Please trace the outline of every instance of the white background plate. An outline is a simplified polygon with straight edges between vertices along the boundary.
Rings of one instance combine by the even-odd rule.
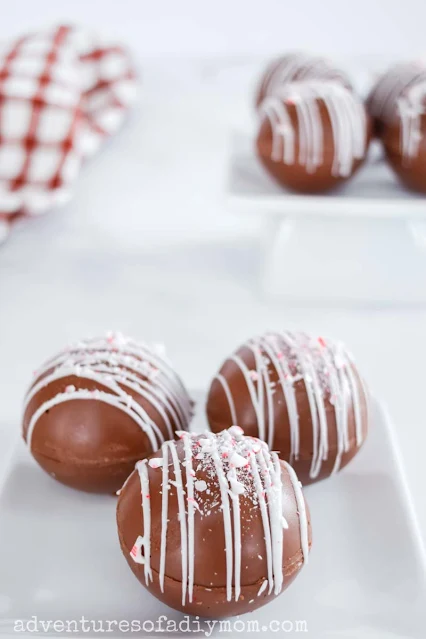
[[[294,584],[276,600],[241,620],[258,619],[261,629],[268,626],[271,620],[285,621],[307,620],[308,634],[286,632],[285,636],[310,636],[316,639],[369,639],[424,638],[426,583],[426,561],[408,491],[400,464],[392,427],[382,407],[376,402],[373,408],[373,427],[365,447],[351,465],[336,477],[305,489],[312,514],[314,543],[310,561]],[[95,620],[155,620],[161,615],[180,621],[183,616],[165,607],[139,585],[121,555],[115,530],[115,501],[113,497],[88,495],[64,487],[42,472],[32,460],[23,444],[19,443],[12,455],[0,499],[0,634],[12,632],[15,619],[70,620],[84,617]],[[205,428],[202,401],[193,427],[198,430]],[[213,632],[213,636],[236,636],[232,634]],[[261,633],[277,637],[274,631]]]

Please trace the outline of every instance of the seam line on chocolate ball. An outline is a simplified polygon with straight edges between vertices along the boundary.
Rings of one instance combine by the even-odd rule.
[[[41,451],[36,447],[32,446],[32,450],[33,454],[46,460],[58,463],[59,464],[66,464],[67,466],[74,465],[77,467],[86,468],[100,468],[107,467],[112,469],[123,464],[131,464],[135,467],[136,463],[141,460],[141,455],[119,458],[101,460],[97,459],[86,459],[76,458],[67,453],[64,457],[46,454],[45,451]]]
[[[291,577],[304,559],[304,555],[301,548],[287,560],[284,571],[284,577]],[[131,554],[132,548],[126,545],[122,531],[119,525],[122,507],[122,503],[118,500],[117,509],[117,518],[119,542],[122,550],[124,554]],[[158,576],[159,584],[163,583],[162,593],[164,590],[164,581],[167,580],[177,584],[181,583],[180,581],[166,574],[163,575],[163,580],[161,580],[161,573],[157,571],[151,566],[151,572]],[[203,584],[197,584],[197,587],[209,590],[226,591],[226,585],[220,586],[214,586]],[[262,577],[254,582],[247,583],[245,586],[260,586],[266,579]],[[308,539],[308,551],[310,551],[313,543]],[[130,476],[123,486],[122,491],[127,484],[130,478]],[[163,491],[167,495],[168,491]],[[160,561],[160,570],[161,568],[161,559]]]
[[[289,558],[284,571],[284,577],[291,577],[299,566],[302,561],[303,563],[303,554],[301,549]],[[123,536],[120,530],[118,531],[120,546],[124,554],[131,554],[132,549],[126,546]],[[222,586],[207,586],[203,584],[197,584],[197,588],[203,588],[209,591],[226,591],[226,585]],[[266,580],[265,578],[261,578],[252,583],[245,584],[245,586],[253,586],[262,585]],[[167,580],[177,584],[181,584],[180,581],[168,575],[164,575],[164,583]],[[151,565],[151,573],[157,576],[160,582],[160,574]],[[309,542],[309,552],[311,549],[313,543]],[[121,512],[119,508],[117,512]]]

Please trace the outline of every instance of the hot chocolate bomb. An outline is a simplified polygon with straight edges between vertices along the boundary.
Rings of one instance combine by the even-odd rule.
[[[120,493],[117,509],[117,522],[121,548],[130,567],[138,579],[156,597],[171,607],[188,614],[217,618],[255,610],[279,594],[291,583],[307,560],[311,543],[310,519],[299,482],[293,469],[269,450],[266,444],[254,438],[244,436],[241,428],[235,426],[217,435],[180,433],[180,441],[164,442],[161,450],[139,463]]]
[[[285,460],[292,465],[304,485],[329,476],[345,466],[355,455],[365,440],[368,426],[368,398],[366,389],[351,357],[343,346],[322,338],[311,337],[303,333],[271,333],[249,340],[227,358],[211,385],[207,401],[207,415],[212,432],[218,432],[234,424],[241,426],[246,434],[262,439]]]
[[[304,193],[327,191],[345,181],[355,173],[366,157],[370,135],[370,123],[362,101],[352,92],[339,83],[328,81],[308,80],[284,84],[272,94],[265,97],[259,107],[258,116],[259,120],[256,147],[258,157],[270,175],[287,188]]]
[[[163,442],[174,437],[176,430],[187,429],[191,417],[192,405],[188,394],[179,378],[163,357],[154,349],[117,334],[112,334],[104,338],[86,340],[71,346],[49,361],[38,371],[25,399],[23,426],[23,435],[33,456],[43,469],[62,483],[85,491],[113,493],[118,490],[134,468],[136,462],[160,448]]]
[[[426,194],[426,70],[425,79],[421,82],[412,85],[397,99],[394,116],[383,125],[382,140],[388,162],[403,184],[409,188]]]

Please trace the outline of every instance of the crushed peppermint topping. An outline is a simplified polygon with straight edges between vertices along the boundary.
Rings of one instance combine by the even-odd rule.
[[[163,466],[163,458],[151,458],[148,463],[151,468],[156,469],[157,469]]]
[[[142,536],[138,536],[130,552],[130,554],[135,563],[144,564],[144,558],[142,553],[142,549],[144,545],[144,539]]]
[[[267,444],[254,437],[247,437],[243,435],[243,429],[235,425],[230,428],[216,435],[203,435],[191,434],[185,431],[177,433],[178,437],[185,442],[189,442],[191,451],[192,465],[185,459],[180,461],[183,475],[187,474],[193,478],[194,494],[194,502],[198,511],[204,516],[208,516],[218,508],[222,508],[221,486],[232,497],[243,497],[250,500],[254,507],[265,500],[266,490],[266,482],[271,482],[271,498],[275,490],[281,491],[281,477],[276,475],[271,464],[271,456]],[[168,479],[168,485],[178,487],[174,476],[169,470]],[[261,484],[262,490],[256,483],[257,475]],[[149,463],[154,462],[158,459],[151,459]],[[252,515],[248,514],[249,520]]]
[[[283,364],[284,378],[293,383],[302,380],[312,385],[312,378],[315,373],[321,391],[326,395],[330,394],[330,370],[339,371],[346,368],[352,361],[352,357],[341,342],[334,342],[323,337],[315,337],[302,332],[292,332],[288,331],[283,333],[267,333],[261,337],[254,338],[247,343],[252,349],[259,348],[263,358],[263,368],[269,371],[272,382],[276,381],[274,370],[276,366],[270,357],[265,358],[265,354],[274,353],[274,360]]]
[[[231,435],[237,439],[243,437],[244,435],[244,431],[241,427],[237,425],[232,425],[228,430]]]
[[[231,466],[235,466],[237,468],[241,468],[245,466],[249,463],[248,458],[244,457],[236,452],[233,452],[230,457],[229,462]]]

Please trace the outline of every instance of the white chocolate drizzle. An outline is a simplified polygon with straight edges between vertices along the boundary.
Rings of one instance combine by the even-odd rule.
[[[267,568],[267,578],[262,584],[259,594],[268,586],[268,593],[280,594],[284,580],[284,569],[283,564],[286,523],[283,511],[283,464],[287,471],[294,491],[300,531],[300,545],[304,562],[308,562],[309,544],[308,517],[300,484],[294,472],[286,462],[280,462],[277,454],[269,451],[267,444],[255,438],[244,436],[241,428],[234,426],[216,435],[210,433],[195,435],[182,431],[177,434],[183,442],[184,459],[179,461],[176,441],[165,442],[162,447],[162,463],[152,465],[146,459],[137,463],[141,486],[143,518],[143,536],[139,536],[135,543],[142,551],[135,557],[134,547],[130,554],[134,560],[143,563],[146,583],[152,580],[150,549],[151,545],[151,502],[149,488],[149,477],[154,473],[162,473],[161,545],[160,549],[159,578],[160,588],[164,592],[164,582],[167,571],[166,563],[169,493],[171,485],[176,491],[180,529],[182,568],[182,606],[193,600],[194,581],[195,533],[198,517],[208,517],[214,509],[220,509],[223,519],[226,561],[226,587],[227,601],[238,600],[241,594],[241,561],[242,545],[241,541],[242,519],[240,504],[242,498],[251,500],[254,508],[259,508],[263,526]],[[199,480],[218,488],[217,502],[211,503],[193,489]],[[197,479],[197,473],[201,469],[208,482]]]
[[[269,446],[273,447],[276,424],[276,408],[275,393],[282,393],[288,415],[290,430],[290,465],[300,457],[300,426],[295,384],[303,380],[306,391],[312,423],[313,455],[309,474],[312,479],[318,478],[322,464],[329,456],[329,428],[326,409],[326,397],[333,404],[337,431],[337,446],[333,474],[340,468],[342,455],[349,450],[350,442],[348,427],[349,412],[352,408],[354,417],[356,445],[361,446],[365,432],[362,416],[362,400],[367,404],[367,394],[362,380],[355,377],[352,358],[342,344],[296,332],[270,333],[251,339],[244,345],[253,355],[255,367],[252,372],[241,354],[232,356],[227,360],[235,363],[243,375],[253,406],[259,438],[265,440],[266,424],[268,428],[267,439]],[[223,374],[219,374],[221,385],[225,388],[232,420],[238,422],[238,417],[230,383]]]
[[[150,562],[145,561],[145,558],[150,556],[151,524],[151,518],[150,501],[148,472],[146,464],[141,464],[137,464],[137,469],[139,474],[141,486],[142,504],[144,535],[140,540],[141,554],[143,549],[145,579],[148,584],[150,579],[152,582],[152,572]]]
[[[30,448],[35,428],[41,416],[47,411],[60,404],[71,401],[94,400],[109,404],[125,413],[146,433],[153,451],[157,450],[165,438],[161,430],[141,404],[134,400],[129,391],[139,394],[162,418],[166,427],[168,437],[173,438],[175,427],[182,429],[187,427],[191,417],[192,409],[191,401],[181,381],[166,360],[153,349],[143,344],[137,342],[118,334],[109,334],[104,338],[89,339],[73,345],[50,360],[38,371],[36,381],[25,396],[24,413],[37,393],[54,382],[73,376],[85,381],[98,384],[101,388],[93,390],[68,385],[64,389],[41,404],[32,415],[29,421],[26,436],[27,443]]]
[[[268,119],[272,129],[272,143],[271,160],[289,165],[299,164],[305,167],[307,173],[313,173],[322,165],[325,146],[327,142],[324,138],[324,124],[320,108],[321,103],[326,108],[331,124],[333,138],[334,152],[332,175],[336,177],[347,177],[351,175],[355,161],[365,157],[367,145],[367,123],[365,110],[361,101],[349,90],[337,82],[315,81],[306,81],[285,84],[274,93],[264,99],[259,110],[260,120]],[[296,109],[297,127],[294,126],[290,114],[290,109]],[[296,157],[296,143],[298,139],[299,153]]]
[[[348,81],[343,73],[333,67],[329,61],[324,58],[311,56],[303,53],[294,53],[282,57],[274,61],[268,66],[261,85],[260,91],[265,97],[276,93],[282,86],[292,82],[318,80],[339,82],[344,85],[348,86]]]
[[[401,96],[397,102],[397,107],[401,120],[401,133],[400,146],[404,164],[410,159],[417,157],[422,139],[422,132],[421,128],[422,118],[426,113],[426,69],[424,73],[425,79],[424,81],[413,85]]]

